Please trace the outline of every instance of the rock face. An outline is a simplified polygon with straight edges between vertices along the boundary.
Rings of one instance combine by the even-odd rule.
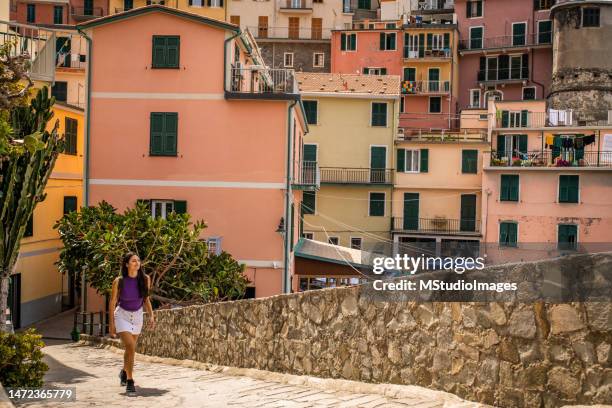
[[[408,302],[398,301],[374,302],[362,286],[348,288],[330,289],[264,298],[156,311],[157,323],[154,330],[144,329],[138,344],[138,351],[150,355],[194,360],[228,366],[254,368],[280,372],[372,382],[413,384],[455,393],[461,397],[497,406],[553,406],[612,403],[612,315],[609,302],[552,304],[542,302],[526,304],[509,302],[490,303]],[[592,256],[612,259],[612,254]],[[611,265],[605,262],[594,262],[598,265]]]

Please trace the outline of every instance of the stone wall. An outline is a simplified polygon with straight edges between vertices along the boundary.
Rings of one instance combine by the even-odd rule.
[[[282,42],[277,40],[273,41],[258,40],[262,55],[266,64],[273,68],[284,68],[284,53],[294,53],[293,69],[297,72],[330,72],[331,66],[331,50],[329,41],[293,41]],[[315,52],[318,53],[324,53],[324,67],[318,67],[313,66]]]
[[[265,298],[157,311],[157,324],[154,331],[145,330],[139,339],[138,351],[145,354],[193,360],[228,366],[245,367],[281,372],[373,382],[418,385],[454,393],[464,398],[503,407],[551,407],[576,404],[612,403],[612,304],[608,302],[551,304],[547,303],[474,303],[373,301],[365,285],[347,288],[323,290]],[[612,277],[612,252],[607,254],[575,256],[572,265],[587,264],[590,272],[600,272],[597,276],[610,281]],[[565,259],[507,266],[506,270],[516,277],[539,270],[556,273]],[[488,271],[500,272],[500,267]]]

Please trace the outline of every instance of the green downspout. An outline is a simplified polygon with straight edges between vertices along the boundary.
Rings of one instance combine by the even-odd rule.
[[[288,138],[287,149],[287,159],[286,168],[287,172],[286,181],[285,216],[284,253],[283,289],[283,293],[291,293],[290,277],[289,272],[289,261],[291,245],[290,241],[290,228],[293,228],[293,219],[291,219],[290,208],[290,199],[292,194],[291,185],[292,151],[292,109],[298,102],[298,100],[294,100],[288,107],[288,112],[287,116],[288,122],[287,134]]]
[[[227,46],[229,42],[230,41],[239,36],[240,36],[241,32],[239,30],[236,34],[228,38],[224,41],[224,62],[223,79],[224,91],[227,91],[227,82],[226,84],[227,78]]]
[[[79,28],[77,30],[86,40],[88,44],[87,71],[87,86],[86,109],[86,113],[85,120],[86,124],[85,141],[84,175],[83,173],[84,185],[84,206],[88,208],[89,202],[89,168],[90,146],[90,140],[91,96],[91,73],[93,50],[93,44],[92,39]]]

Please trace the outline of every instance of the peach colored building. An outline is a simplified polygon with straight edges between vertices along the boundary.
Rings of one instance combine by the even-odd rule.
[[[307,129],[296,83],[291,70],[269,69],[262,65],[260,55],[254,40],[235,25],[158,5],[153,5],[91,21],[79,27],[90,38],[94,57],[90,62],[90,89],[88,151],[85,199],[90,206],[105,199],[120,210],[136,205],[137,200],[148,200],[155,216],[165,216],[169,211],[188,212],[192,218],[205,220],[208,226],[202,237],[208,240],[211,251],[226,251],[246,266],[246,274],[257,297],[282,293],[298,283],[290,281],[293,273],[293,245],[298,239],[298,213],[301,197],[300,188],[315,188],[315,167],[301,171],[303,136]],[[122,38],[121,46],[117,46],[116,38]]]

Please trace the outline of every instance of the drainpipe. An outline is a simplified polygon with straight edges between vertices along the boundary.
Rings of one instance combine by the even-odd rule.
[[[290,213],[291,211],[290,201],[292,193],[291,189],[292,143],[292,109],[298,102],[298,100],[294,100],[288,107],[287,118],[287,134],[288,138],[287,143],[286,182],[285,205],[285,218],[284,249],[284,260],[283,283],[283,293],[291,293],[291,288],[289,270],[290,244],[290,230],[293,226],[293,220]]]
[[[224,91],[227,91],[227,82],[226,84],[227,78],[227,46],[229,42],[230,41],[239,36],[240,36],[241,32],[240,29],[236,34],[228,38],[224,41],[224,62],[223,79]]]
[[[85,121],[86,125],[85,136],[85,152],[83,176],[84,186],[84,206],[88,208],[89,202],[89,173],[90,141],[91,95],[91,73],[93,50],[93,44],[92,39],[79,28],[76,28],[80,35],[86,39],[88,46],[87,71],[87,85],[86,104]]]

